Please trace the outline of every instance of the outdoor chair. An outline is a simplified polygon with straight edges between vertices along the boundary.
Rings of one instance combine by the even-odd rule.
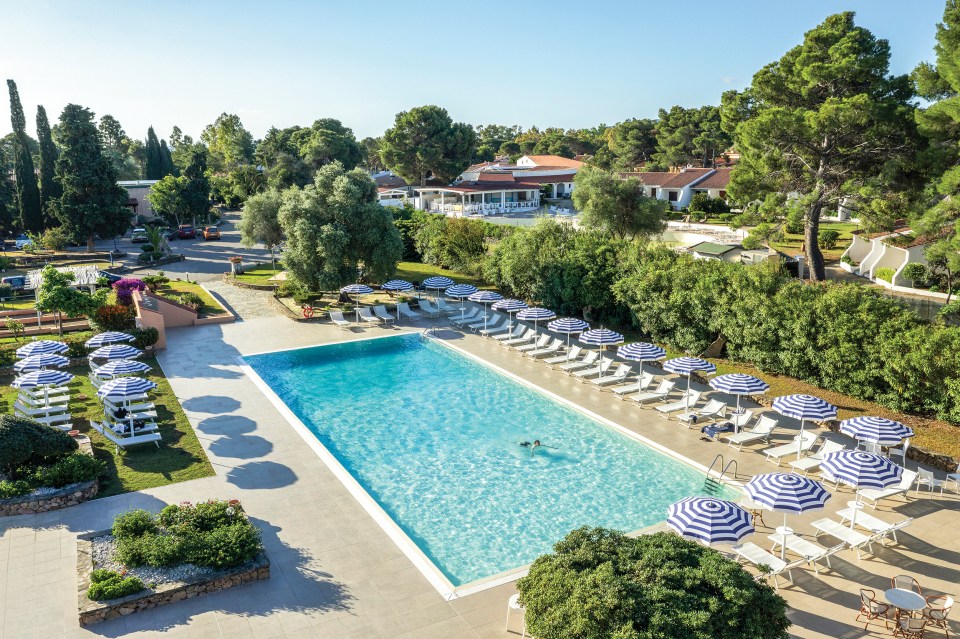
[[[510,321],[506,320],[496,332],[486,334],[495,340],[500,342],[521,337],[528,328],[522,324],[518,323],[513,325],[512,330],[510,327]],[[484,334],[482,330],[479,334]]]
[[[411,319],[415,320],[421,317],[422,314],[409,308],[409,303],[403,302],[398,304],[399,311],[402,316]]]
[[[526,328],[523,334],[519,337],[501,341],[501,345],[511,347],[528,343],[536,339],[536,334],[533,328]]]
[[[712,422],[725,416],[727,405],[718,399],[712,399],[702,408],[695,411],[688,411],[678,415],[678,421],[685,423],[690,427],[703,422]]]
[[[345,319],[341,311],[330,311],[329,314],[331,321],[341,330],[343,330],[350,325],[350,322]]]
[[[499,325],[488,324],[487,328],[482,328],[476,332],[478,334],[485,337],[493,337],[498,339],[503,335],[510,335],[510,329],[509,320],[505,318]]]
[[[613,388],[610,390],[622,400],[626,398],[629,393],[637,393],[644,392],[652,384],[654,377],[651,373],[643,372],[637,381],[632,383],[619,386]]]
[[[425,299],[421,299],[419,302],[419,307],[421,311],[429,316],[434,317],[439,317],[440,310],[432,305],[429,301]]]
[[[620,364],[616,370],[610,375],[606,375],[593,380],[591,381],[596,387],[601,388],[611,385],[622,383],[632,372],[632,367],[628,364]]]
[[[766,456],[767,461],[775,462],[778,467],[782,460],[790,456],[801,456],[809,451],[815,444],[819,437],[816,433],[805,432],[797,436],[788,444],[766,449],[762,451]]]
[[[604,357],[600,359],[598,364],[592,367],[587,368],[570,372],[573,376],[583,381],[595,376],[604,375],[613,363],[613,359]]]
[[[679,411],[688,411],[696,406],[700,398],[701,392],[691,389],[687,389],[678,400],[668,404],[663,404],[654,408],[663,416],[669,418],[670,414]]]
[[[662,401],[666,400],[669,394],[673,392],[675,386],[675,382],[671,380],[661,380],[657,388],[652,391],[641,392],[633,396],[633,400],[639,404],[655,401]]]
[[[842,442],[831,440],[825,440],[821,445],[817,452],[807,457],[798,460],[794,460],[790,462],[795,472],[805,475],[810,471],[818,467],[822,461],[825,454],[839,451],[845,448]]]
[[[951,610],[954,603],[953,598],[947,595],[935,595],[926,597],[927,606],[923,611],[923,616],[930,621],[930,625],[944,629],[946,634],[949,634],[947,623],[947,618]]]
[[[770,436],[778,425],[778,421],[765,414],[760,416],[757,422],[753,428],[749,430],[744,430],[734,434],[726,436],[727,438],[728,446],[737,446],[740,451],[744,444],[751,444],[758,441],[768,442]]]
[[[955,486],[955,492],[960,493],[960,465],[959,463],[954,472],[947,474],[946,479],[946,483],[953,483]]]
[[[920,468],[922,469],[918,469],[917,488],[918,494],[921,486],[927,486],[932,494],[935,489],[939,488],[940,494],[943,494],[944,487],[946,482],[935,477],[932,471],[927,470]]]
[[[812,525],[816,531],[815,538],[818,538],[822,534],[827,534],[844,542],[849,548],[857,550],[858,560],[861,556],[861,551],[865,546],[872,555],[873,553],[872,546],[873,538],[851,529],[836,521],[828,518],[816,520]]]
[[[903,440],[902,445],[898,447],[892,447],[888,449],[888,455],[891,460],[895,457],[900,457],[902,466],[906,466],[906,458],[910,443],[910,439],[908,438]]]
[[[922,588],[917,580],[911,576],[907,575],[897,575],[891,578],[891,588],[913,591],[922,596],[923,596]]]
[[[819,566],[817,562],[822,560],[826,562],[827,568],[832,568],[830,557],[846,547],[843,543],[827,548],[793,533],[781,535],[777,533],[767,536],[773,543],[771,552],[779,545],[784,545],[786,549],[804,558],[809,565],[814,569],[816,574],[819,575]]]
[[[552,367],[555,365],[574,362],[579,356],[582,351],[582,347],[578,346],[574,346],[565,354],[558,356],[549,358],[543,361],[548,365]]]
[[[732,547],[733,552],[742,560],[756,566],[764,565],[770,568],[769,572],[760,574],[765,578],[774,580],[775,588],[779,589],[779,576],[786,574],[789,581],[793,582],[791,569],[801,566],[806,560],[799,560],[788,563],[751,542],[747,542]]]
[[[880,534],[891,537],[895,543],[899,543],[896,534],[897,531],[909,526],[912,522],[914,518],[908,518],[892,524],[884,521],[874,516],[859,509],[846,508],[838,511],[837,516],[841,518],[841,523],[848,521],[854,521],[855,525],[867,530],[876,535]]]
[[[558,366],[558,369],[564,372],[570,372],[585,368],[589,368],[595,364],[599,358],[599,351],[589,351],[581,360],[575,361]]]
[[[473,308],[472,310],[461,317],[457,317],[450,320],[451,324],[459,326],[470,323],[474,323],[478,318],[482,319],[481,311],[477,308]]]
[[[385,305],[378,305],[374,307],[373,311],[376,317],[385,322],[391,322],[395,321],[394,316],[387,312]]]
[[[564,343],[562,339],[556,338],[544,347],[527,353],[528,356],[532,358],[538,358],[552,355],[558,352],[562,348]]]
[[[525,353],[534,351],[545,347],[550,340],[550,335],[546,333],[537,337],[535,341],[526,344],[514,346],[513,348],[520,353]]]
[[[900,483],[894,486],[884,489],[860,489],[857,494],[862,500],[872,502],[871,506],[875,508],[877,504],[880,500],[902,494],[906,500],[909,490],[917,479],[918,475],[917,471],[908,470],[904,470],[901,475]]]
[[[382,319],[373,315],[372,310],[368,307],[363,307],[358,310],[358,314],[360,318],[365,322],[370,323],[380,323]]]
[[[898,622],[897,627],[894,631],[893,636],[895,637],[899,636],[905,639],[923,639],[926,627],[929,620],[925,618],[918,618],[905,616],[901,616]]]
[[[886,628],[889,629],[889,619],[888,615],[891,608],[889,604],[881,602],[877,600],[875,591],[861,588],[860,593],[861,607],[856,619],[858,622],[864,620],[866,621],[864,628],[866,632],[870,621],[879,619],[883,619]]]
[[[501,324],[501,320],[506,319],[500,314],[495,312],[488,315],[484,315],[477,318],[471,322],[462,325],[474,332],[485,329],[491,328]]]

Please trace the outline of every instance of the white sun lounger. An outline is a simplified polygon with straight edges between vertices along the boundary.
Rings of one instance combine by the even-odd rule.
[[[606,375],[592,381],[593,385],[601,388],[612,385],[622,383],[632,372],[632,367],[628,364],[620,364],[614,372],[610,375]]]
[[[892,524],[884,521],[862,510],[857,510],[848,507],[837,512],[837,516],[841,518],[841,524],[853,520],[854,525],[869,531],[873,535],[882,534],[886,536],[891,536],[895,543],[899,543],[895,532],[904,528],[912,523],[913,518],[908,518]]]
[[[790,443],[763,450],[762,452],[766,455],[767,461],[776,462],[778,467],[783,459],[790,456],[801,456],[809,451],[820,437],[815,433],[807,431],[795,437]]]
[[[143,434],[128,436],[121,436],[102,424],[91,420],[91,426],[115,445],[117,451],[123,448],[135,445],[153,442],[158,448],[161,435],[157,432],[152,432]]]
[[[790,464],[796,472],[806,475],[808,471],[818,468],[825,454],[842,450],[846,447],[840,442],[832,440],[825,440],[821,445],[817,452],[807,457],[797,460],[790,461]]]
[[[828,548],[824,547],[814,542],[792,533],[784,535],[775,533],[768,536],[772,543],[771,553],[775,553],[777,547],[785,545],[786,549],[802,557],[815,571],[819,575],[818,561],[824,560],[828,568],[832,568],[830,557],[846,547],[844,543]]]
[[[408,303],[404,302],[398,304],[399,311],[402,316],[415,320],[421,317],[422,313],[410,309]]]
[[[33,418],[40,416],[47,416],[62,413],[67,410],[67,405],[61,404],[35,407],[27,406],[18,399],[14,404],[14,411],[26,417]]]
[[[655,401],[664,401],[673,391],[675,386],[675,382],[671,380],[661,380],[657,388],[652,391],[641,392],[633,396],[633,400],[640,404]]]
[[[698,410],[681,413],[678,417],[679,421],[685,423],[690,427],[704,423],[715,421],[725,415],[727,405],[723,402],[717,399],[711,399],[705,406]]]
[[[562,339],[558,338],[555,338],[542,348],[526,353],[529,357],[534,358],[544,357],[552,355],[558,352],[563,347],[564,343]]]
[[[582,346],[574,346],[567,353],[544,360],[547,365],[551,366],[568,363],[571,363],[577,359],[582,351]]]
[[[364,321],[368,323],[379,323],[382,321],[381,318],[375,316],[372,311],[369,307],[361,307],[358,313],[360,318]]]
[[[728,442],[728,446],[737,446],[741,451],[744,444],[751,444],[761,440],[765,442],[769,441],[770,434],[777,428],[778,421],[765,414],[760,416],[756,425],[750,430],[728,435],[721,437],[726,437]]]
[[[741,409],[741,413],[732,413],[728,420],[735,426],[735,432],[741,431],[752,418],[755,411]]]
[[[343,313],[340,311],[330,311],[329,314],[332,323],[338,326],[339,329],[342,330],[347,327],[350,326],[350,322],[344,319]]]
[[[533,328],[527,328],[519,337],[500,341],[501,345],[511,347],[526,344],[536,339],[536,334]]]
[[[499,325],[488,324],[486,329],[482,328],[476,331],[479,335],[487,337],[497,337],[500,335],[508,335],[510,330],[509,320],[505,318]]]
[[[387,312],[385,305],[378,305],[374,307],[373,311],[377,318],[385,322],[391,322],[395,321],[395,317]]]
[[[525,325],[515,322],[511,330],[509,320],[507,320],[501,325],[503,330],[501,333],[489,335],[494,340],[500,342],[521,337],[527,329]]]
[[[873,554],[872,547],[873,538],[865,535],[829,518],[825,518],[815,521],[812,525],[817,532],[814,536],[818,538],[821,534],[827,534],[845,543],[848,547],[856,550],[859,559],[861,556],[861,551],[865,546],[871,554]]]
[[[545,333],[536,338],[536,341],[521,345],[513,346],[514,349],[521,353],[533,352],[533,351],[544,348],[551,339],[549,335]]]
[[[419,299],[419,307],[421,311],[429,316],[434,317],[438,317],[440,313],[440,310],[432,305],[428,300],[424,299]]]
[[[484,319],[480,317],[477,321],[465,326],[474,332],[495,326],[500,324],[501,320],[506,318],[498,313],[493,313]]]
[[[456,325],[462,325],[476,322],[478,318],[482,319],[481,311],[477,308],[473,308],[461,317],[451,318],[450,323]]]
[[[906,469],[902,471],[900,483],[894,486],[884,489],[862,489],[857,492],[861,499],[872,502],[871,506],[875,508],[877,504],[880,500],[902,494],[906,500],[908,492],[916,480],[918,475],[916,471]]]
[[[28,407],[35,408],[40,408],[48,406],[58,406],[68,404],[70,399],[69,395],[62,394],[50,396],[45,400],[42,396],[38,397],[28,394],[24,392],[20,392],[16,400]],[[100,380],[102,385],[104,380]]]
[[[599,351],[589,351],[582,359],[564,364],[558,366],[558,369],[564,372],[570,372],[594,366],[599,358]]]
[[[603,357],[596,361],[594,365],[573,370],[567,371],[570,375],[582,380],[598,375],[603,374],[609,369],[613,362],[612,358]]]
[[[460,313],[460,308],[451,306],[445,302],[446,301],[441,298],[438,298],[435,303],[438,311],[449,314],[452,313]]]
[[[788,563],[751,542],[747,542],[742,544],[733,546],[732,550],[743,560],[755,566],[765,565],[770,568],[770,572],[761,576],[774,579],[775,588],[779,589],[778,576],[786,573],[789,581],[793,582],[791,570],[803,564],[806,560],[800,560]]]
[[[612,388],[611,391],[622,400],[626,398],[629,393],[639,393],[645,391],[652,383],[655,377],[650,373],[644,371],[636,382],[623,385]]]
[[[680,399],[671,403],[663,404],[654,408],[665,417],[669,418],[669,415],[674,412],[686,410],[695,406],[699,400],[701,393],[692,389],[688,389],[681,395]]]

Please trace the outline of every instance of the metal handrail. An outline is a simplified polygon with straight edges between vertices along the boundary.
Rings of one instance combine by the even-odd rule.
[[[718,453],[713,460],[707,470],[706,476],[709,480],[710,474],[715,464],[719,459],[722,469],[724,464],[724,459],[722,454]],[[720,476],[722,477],[722,471]]]
[[[738,472],[737,459],[731,459],[723,468],[723,469],[718,477],[718,481],[722,481],[722,479],[727,472],[732,465],[734,470],[732,477],[737,480]]]

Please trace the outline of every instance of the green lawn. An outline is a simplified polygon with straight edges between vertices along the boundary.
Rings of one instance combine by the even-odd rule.
[[[188,292],[196,294],[202,299],[203,303],[199,310],[200,315],[221,315],[227,312],[211,295],[198,284],[181,281],[170,281],[168,284],[158,287],[156,294],[161,297],[169,299],[176,302],[179,294]]]
[[[834,249],[823,249],[824,261],[837,261],[852,241],[852,232],[860,227],[856,224],[841,222],[826,222],[820,224],[820,230],[837,230],[840,234],[839,241]],[[797,234],[785,233],[784,241],[779,243],[771,243],[771,247],[784,253],[792,256],[801,254],[804,240],[803,234]]]
[[[36,300],[32,295],[30,297],[14,299],[15,300],[6,300],[0,301],[0,311],[13,310],[34,309]]]
[[[437,276],[446,276],[458,283],[462,283],[471,284],[480,288],[491,288],[481,278],[463,274],[450,270],[422,263],[410,262],[400,262],[397,267],[395,278],[413,282],[421,282],[428,277]]]
[[[87,376],[90,370],[85,366],[67,369],[77,377],[70,383],[71,395],[70,409],[75,428],[91,437],[96,457],[106,463],[106,474],[101,479],[100,496],[109,496],[213,475],[214,471],[170,386],[154,358],[143,360],[154,368],[147,377],[158,384],[158,388],[151,392],[151,398],[157,406],[160,430],[163,440],[158,448],[152,444],[133,447],[119,454],[115,452],[115,446],[89,427],[89,419],[100,420],[103,415],[92,385]],[[0,410],[11,412],[18,391],[9,386],[10,378],[0,379]]]
[[[243,273],[234,277],[238,281],[251,284],[272,284],[271,282],[267,282],[267,280],[283,270],[279,264],[275,270],[268,264],[250,268],[245,268]]]

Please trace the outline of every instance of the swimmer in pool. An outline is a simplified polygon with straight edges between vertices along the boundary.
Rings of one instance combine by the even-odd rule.
[[[533,455],[536,449],[540,447],[547,448],[557,448],[555,447],[541,444],[540,440],[536,438],[533,442],[525,441],[519,443],[520,447],[530,448],[531,456]]]

